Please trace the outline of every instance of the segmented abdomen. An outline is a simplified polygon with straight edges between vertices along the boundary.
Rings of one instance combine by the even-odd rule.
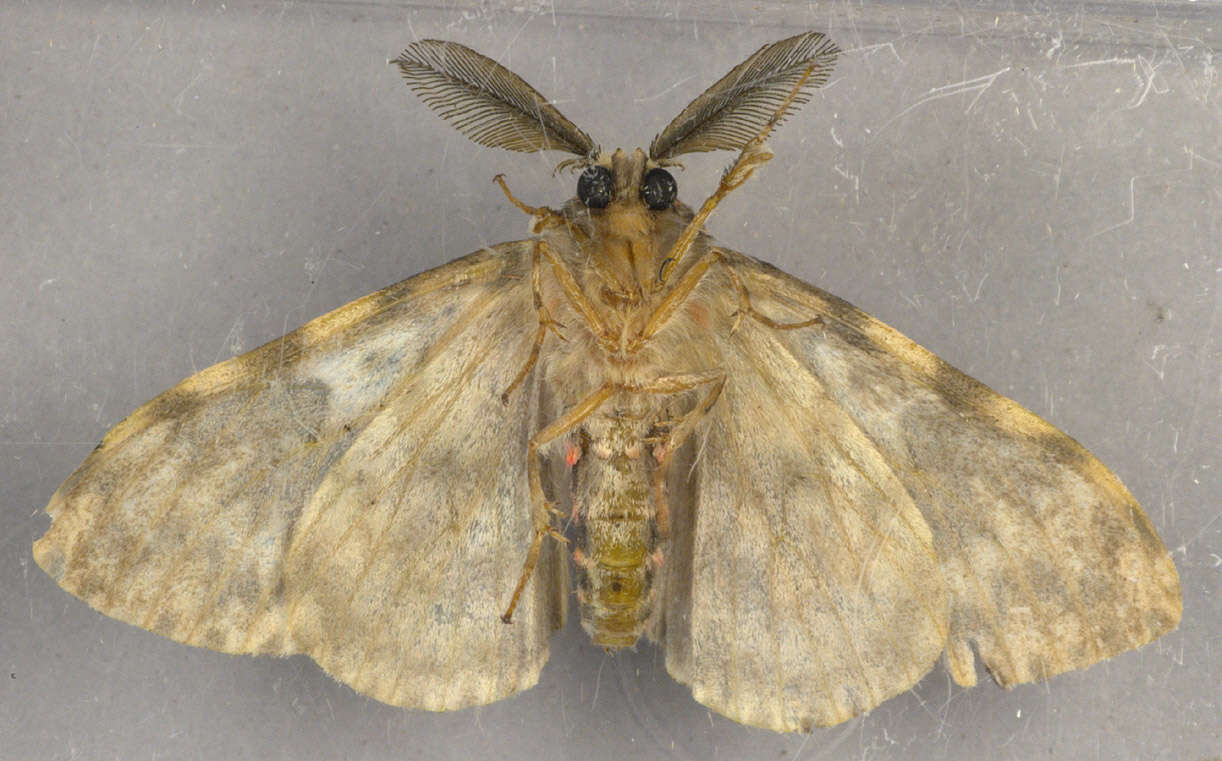
[[[595,643],[609,649],[633,646],[643,632],[652,609],[654,572],[657,564],[656,510],[652,502],[652,457],[643,456],[644,446],[623,421],[613,421],[611,427],[596,438],[587,438],[584,455],[577,463],[577,481],[574,499],[577,527],[574,557],[578,572],[578,596],[583,627]]]

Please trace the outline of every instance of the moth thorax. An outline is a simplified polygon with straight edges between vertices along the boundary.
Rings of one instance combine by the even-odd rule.
[[[626,435],[631,426],[616,420],[604,434],[587,440],[584,456],[576,464],[575,514],[576,534],[574,557],[578,575],[578,596],[583,626],[595,644],[611,649],[633,646],[643,631],[651,611],[654,575],[658,561],[655,510],[651,485],[655,461],[645,443]]]

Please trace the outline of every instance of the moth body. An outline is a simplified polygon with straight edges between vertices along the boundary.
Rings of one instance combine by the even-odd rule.
[[[576,428],[582,455],[574,465],[573,515],[576,523],[575,553],[582,624],[597,646],[617,648],[633,646],[644,631],[653,608],[653,581],[664,542],[656,519],[667,508],[665,491],[658,486],[659,464],[655,444],[663,439],[668,422],[690,412],[698,400],[697,388],[658,388],[657,381],[677,374],[716,373],[719,357],[706,346],[683,339],[699,330],[696,323],[711,310],[695,298],[648,341],[638,344],[636,340],[667,293],[659,285],[658,273],[671,246],[694,215],[677,200],[664,209],[650,210],[641,199],[640,186],[653,165],[640,149],[600,156],[599,165],[609,169],[614,191],[604,208],[590,208],[575,198],[552,217],[541,240],[571,274],[595,312],[593,321],[575,309],[559,284],[545,277],[541,288],[544,311],[562,325],[563,341],[548,339],[541,367],[545,385],[557,394],[549,417],[556,418],[608,383],[622,390]],[[708,240],[702,236],[694,243],[703,254]]]

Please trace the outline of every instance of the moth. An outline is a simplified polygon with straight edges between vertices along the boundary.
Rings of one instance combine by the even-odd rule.
[[[63,588],[108,615],[185,643],[230,653],[307,654],[335,678],[380,702],[443,711],[488,703],[534,686],[547,657],[549,636],[565,621],[571,563],[582,624],[595,644],[612,651],[651,637],[671,674],[709,708],[742,723],[785,732],[838,724],[914,686],[940,657],[958,685],[975,684],[977,657],[1003,687],[1041,679],[1133,649],[1175,628],[1182,612],[1177,572],[1147,516],[1118,478],[1074,440],[844,301],[717,242],[702,229],[715,206],[772,156],[765,138],[827,78],[840,51],[823,33],[809,32],[764,46],[697,97],[644,150],[605,152],[526,82],[489,58],[454,42],[419,40],[393,62],[422,101],[474,142],[513,151],[562,151],[578,176],[575,196],[557,209],[529,206],[501,188],[531,220],[532,238],[491,246],[341,307],[266,345],[202,371],[145,404],[112,430],[50,500],[51,527],[34,546],[34,558]],[[712,195],[695,211],[677,200],[677,157],[717,150],[738,151]]]

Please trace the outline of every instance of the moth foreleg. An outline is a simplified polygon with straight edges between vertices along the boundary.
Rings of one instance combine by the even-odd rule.
[[[542,486],[538,449],[575,429],[621,388],[609,382],[604,384],[558,419],[539,431],[530,438],[527,449],[529,486],[531,497],[534,532],[521,575],[506,611],[501,618],[505,623],[509,623],[527,583],[533,574],[544,538],[549,535],[561,542],[568,540],[551,526],[550,515],[556,511],[553,505],[547,502]]]
[[[806,69],[789,93],[754,137],[746,141],[735,161],[722,175],[717,188],[706,200],[672,246],[659,271],[659,285],[664,284],[668,275],[688,252],[713,211],[728,194],[742,185],[753,173],[756,168],[771,159],[773,154],[764,141],[792,106],[815,67],[813,63]]]
[[[662,299],[657,305],[639,334],[628,343],[627,351],[632,354],[654,336],[686,301],[714,262],[713,256],[706,254],[696,261],[683,275],[675,285]]]
[[[582,289],[575,276],[553,248],[545,240],[538,240],[535,250],[552,265],[552,271],[570,305],[583,319],[591,333],[605,351],[615,351],[618,347],[619,336],[608,329],[598,311]]]
[[[564,219],[562,215],[547,207],[532,207],[519,200],[509,189],[502,173],[494,176],[493,181],[499,185],[509,201],[521,211],[532,218],[532,229],[535,234],[546,228],[564,224]]]
[[[719,262],[723,264],[739,296],[739,306],[734,315],[736,319],[731,332],[737,329],[743,316],[749,316],[774,329],[789,330],[820,324],[823,320],[817,316],[809,320],[792,323],[780,323],[755,310],[751,304],[749,292],[722,252],[718,249],[712,248],[693,264],[659,303],[641,331],[628,345],[629,353],[634,352],[655,335],[684,304],[714,264]]]

